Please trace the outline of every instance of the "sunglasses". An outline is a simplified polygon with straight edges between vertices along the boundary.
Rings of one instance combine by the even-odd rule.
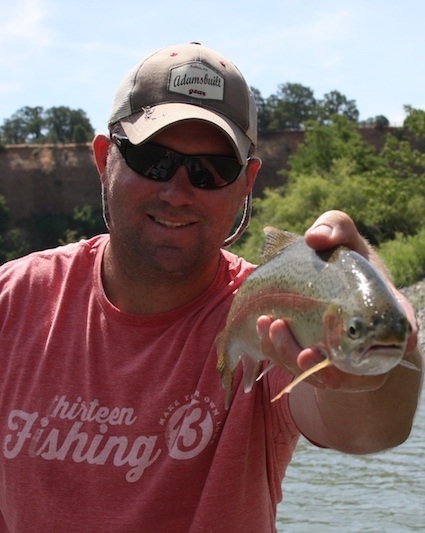
[[[191,184],[196,188],[205,189],[219,189],[235,182],[245,169],[248,163],[241,165],[237,158],[214,155],[188,155],[179,153],[151,142],[135,145],[130,142],[128,138],[114,133],[110,137],[118,148],[128,167],[138,174],[153,181],[164,182],[169,181],[180,166],[186,166]]]

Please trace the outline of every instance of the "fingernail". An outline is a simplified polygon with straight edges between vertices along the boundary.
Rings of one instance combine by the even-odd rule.
[[[276,348],[281,348],[285,346],[287,342],[286,334],[287,329],[283,320],[277,319],[275,322],[275,326],[278,325],[281,327],[273,327],[271,331],[271,335],[272,341]]]
[[[323,236],[325,237],[329,237],[332,235],[333,231],[333,227],[330,226],[325,224],[320,224],[310,229],[310,234]]]
[[[269,326],[261,322],[257,322],[256,328],[257,332],[257,334],[260,338],[262,340],[266,339],[268,337],[269,333]]]

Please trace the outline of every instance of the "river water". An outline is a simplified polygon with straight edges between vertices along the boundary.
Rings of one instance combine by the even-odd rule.
[[[395,449],[380,453],[366,456],[353,456],[316,448],[304,440],[300,441],[284,480],[284,500],[278,507],[277,532],[294,533],[326,533],[330,532],[349,533],[371,532],[376,533],[398,533],[425,532],[425,391],[423,391],[420,404],[411,434],[407,441]]]

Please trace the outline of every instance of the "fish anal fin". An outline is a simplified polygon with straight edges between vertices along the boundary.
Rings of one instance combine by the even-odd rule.
[[[275,364],[273,363],[271,361],[256,379],[256,381],[260,381],[271,369],[275,367]]]
[[[254,383],[258,376],[261,364],[261,360],[255,359],[247,354],[243,354],[241,358],[243,366],[243,381],[244,389],[245,393],[250,392]]]

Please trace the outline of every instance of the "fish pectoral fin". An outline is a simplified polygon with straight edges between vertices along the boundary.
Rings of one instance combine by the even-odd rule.
[[[253,358],[247,354],[243,354],[241,358],[243,366],[243,379],[244,391],[245,393],[250,392],[255,381],[258,375],[260,369],[261,361]]]
[[[256,379],[256,381],[260,381],[271,369],[275,367],[275,365],[274,364],[270,362],[268,366],[260,373]]]
[[[411,370],[413,370],[421,372],[421,369],[415,365],[415,364],[405,360],[406,359],[401,359],[399,363],[399,365],[400,365]]]
[[[333,364],[330,359],[326,359],[320,362],[304,372],[296,378],[289,384],[277,395],[270,401],[274,402],[279,399],[285,394],[289,393],[294,387],[311,375]]]

